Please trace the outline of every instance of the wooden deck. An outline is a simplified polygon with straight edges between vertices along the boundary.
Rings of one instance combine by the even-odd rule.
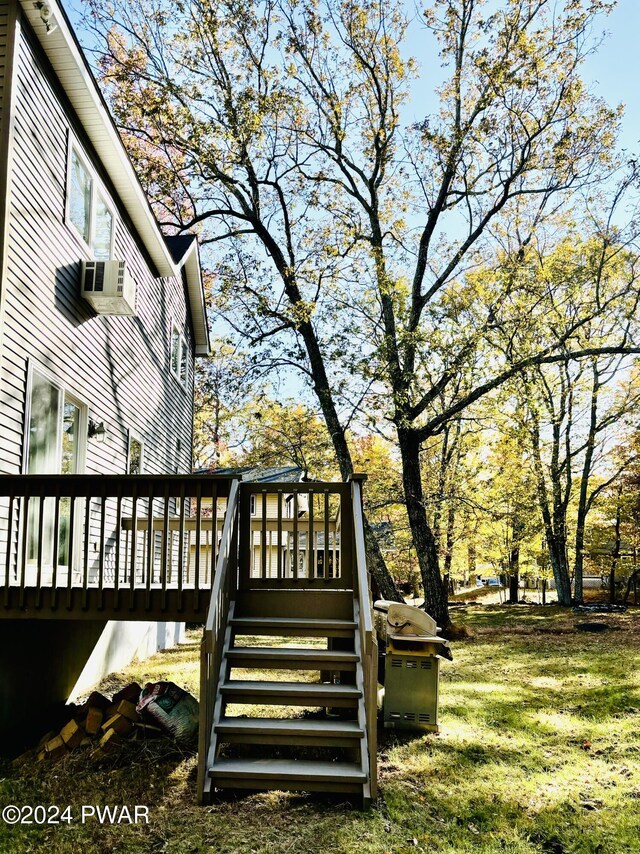
[[[376,792],[377,650],[365,553],[360,480],[349,483],[239,483],[234,479],[203,476],[0,476],[0,620],[79,620],[184,621],[202,623],[198,787],[199,802],[209,801],[215,788],[282,789],[344,793],[370,803]],[[277,708],[309,707],[319,709],[317,721],[281,717]],[[270,717],[235,716],[233,708],[259,704],[277,709]],[[326,638],[326,647],[274,643],[274,638]],[[236,744],[263,749],[268,757],[228,757]],[[281,745],[293,745],[308,757],[292,762],[278,758]],[[272,671],[272,680],[252,680],[251,669]],[[280,671],[300,671],[300,681],[280,681]],[[339,722],[325,712],[333,708],[342,710]],[[247,647],[241,639],[248,635],[254,638]],[[319,682],[306,676],[318,672]]]
[[[88,476],[47,475],[43,476],[0,476],[0,619],[101,619],[205,622],[218,558],[218,543],[224,524],[231,479],[212,476]]]

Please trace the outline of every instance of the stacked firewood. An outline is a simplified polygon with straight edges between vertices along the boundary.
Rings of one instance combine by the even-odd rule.
[[[80,748],[90,748],[92,759],[100,760],[106,757],[130,738],[162,734],[164,730],[143,720],[136,707],[142,688],[136,683],[131,683],[115,694],[111,699],[98,692],[93,692],[82,706],[72,706],[73,716],[58,732],[53,730],[43,735],[35,750],[28,751],[14,761],[14,765],[19,766],[36,756],[39,761],[54,762]]]

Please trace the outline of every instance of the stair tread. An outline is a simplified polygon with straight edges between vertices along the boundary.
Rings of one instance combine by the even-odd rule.
[[[292,779],[314,781],[333,781],[337,778],[344,782],[366,782],[367,774],[355,763],[307,760],[270,759],[217,759],[209,770],[209,775],[215,777],[239,778],[249,776],[259,779],[276,779],[286,781]]]
[[[248,657],[285,660],[290,659],[302,661],[306,659],[351,662],[356,662],[360,659],[356,653],[348,651],[317,649],[310,647],[303,648],[281,647],[235,647],[228,651],[227,655],[230,660]]]
[[[253,692],[257,694],[264,693],[288,695],[298,695],[341,696],[357,698],[361,697],[361,691],[353,685],[346,685],[326,683],[290,682],[240,680],[228,680],[220,686],[221,693],[248,693]]]
[[[357,738],[363,736],[363,731],[357,721],[339,720],[290,718],[286,719],[223,717],[215,726],[216,731],[225,733],[242,732],[258,732],[267,734],[282,733],[341,735]]]
[[[266,617],[233,617],[230,621],[231,625],[235,627],[246,627],[254,625],[263,626],[283,627],[353,629],[357,627],[355,622],[351,620],[316,618]]]

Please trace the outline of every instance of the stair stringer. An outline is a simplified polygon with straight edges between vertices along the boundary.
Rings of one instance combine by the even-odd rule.
[[[369,747],[367,730],[366,697],[363,668],[364,663],[359,630],[360,622],[360,609],[358,601],[354,599],[354,619],[357,626],[354,635],[354,650],[358,659],[356,667],[356,688],[362,693],[358,703],[358,723],[364,734],[360,744],[360,753],[361,767],[367,778],[367,782],[363,784],[363,806],[368,807],[372,802],[370,772]]]
[[[218,747],[218,735],[216,731],[216,726],[221,720],[224,702],[220,688],[227,680],[229,672],[228,652],[231,646],[231,641],[233,630],[231,622],[235,607],[235,601],[230,601],[223,643],[223,648],[218,676],[212,726],[209,739],[209,744],[207,752],[206,768],[209,769],[213,764],[217,755]],[[211,789],[211,779],[207,773],[204,785],[204,803],[210,803]]]

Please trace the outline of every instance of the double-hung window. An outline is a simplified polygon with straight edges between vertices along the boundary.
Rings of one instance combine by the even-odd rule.
[[[112,257],[115,219],[112,207],[108,201],[107,196],[95,172],[74,141],[70,141],[67,189],[67,221],[76,231],[91,253],[92,258],[99,260],[108,260]]]
[[[85,462],[88,413],[87,406],[68,392],[55,380],[34,368],[29,371],[29,384],[26,453],[26,469],[28,474],[76,474],[84,471]],[[27,564],[37,561],[39,553],[44,565],[51,567],[55,553],[59,566],[67,566],[69,561],[72,508],[69,497],[59,499],[57,509],[53,498],[46,498],[40,505],[35,501],[29,502],[27,518]],[[80,502],[75,505],[74,517],[80,513]],[[58,539],[57,549],[53,549],[56,535]],[[40,534],[43,541],[39,546]]]
[[[173,322],[171,336],[171,360],[170,358],[171,371],[182,386],[186,389],[188,377],[188,349],[185,336],[181,333],[177,325]]]

